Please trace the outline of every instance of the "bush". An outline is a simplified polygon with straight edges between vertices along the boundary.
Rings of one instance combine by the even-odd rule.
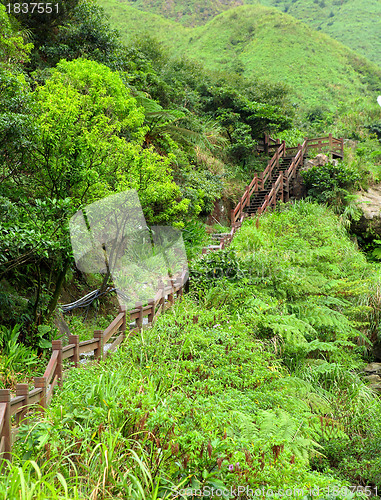
[[[360,182],[360,174],[354,169],[346,165],[342,161],[337,164],[329,163],[322,166],[315,166],[306,171],[302,172],[301,174],[308,190],[308,195],[315,199],[320,203],[327,203],[336,206],[345,205],[345,198],[356,187],[356,183]]]

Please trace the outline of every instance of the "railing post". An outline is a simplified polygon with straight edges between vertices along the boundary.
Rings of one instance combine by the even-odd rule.
[[[306,153],[308,153],[308,137],[304,137],[304,141],[306,148]]]
[[[151,324],[153,320],[154,317],[155,307],[154,299],[149,299],[148,301],[148,305],[150,305],[150,311],[148,317],[148,323]]]
[[[16,414],[16,424],[19,425],[22,420],[24,420],[28,410],[29,398],[29,388],[28,384],[16,384],[16,397],[21,396],[25,397],[24,398],[24,403],[22,408],[21,411]]]
[[[233,208],[231,211],[231,217],[230,215],[231,221],[231,225],[233,225],[235,221],[234,210]]]
[[[247,201],[246,206],[249,207],[250,205],[250,192],[249,185],[247,185],[246,188],[246,195]]]
[[[179,283],[180,287],[178,291],[177,292],[177,298],[180,299],[183,297],[183,292],[184,284],[182,278],[179,278]]]
[[[41,388],[42,390],[41,395],[39,400],[40,410],[43,412],[47,407],[47,382],[45,377],[34,377],[34,382],[35,388]]]
[[[283,149],[283,156],[287,155],[286,154],[286,144],[285,140],[282,141]]]
[[[344,139],[342,138],[338,139],[340,140],[340,149],[342,157],[344,157]]]
[[[320,139],[318,142],[318,146],[319,152],[320,154],[322,150],[322,143]]]
[[[281,200],[283,203],[284,199],[284,189],[283,176],[283,172],[280,173],[281,178],[280,183]]]
[[[279,149],[277,149],[276,154],[276,166],[278,169],[279,165]],[[272,168],[270,171],[270,183],[272,180]]]
[[[329,133],[329,151],[332,152],[333,148],[332,133]]]
[[[104,343],[103,334],[103,330],[95,330],[94,333],[94,338],[98,340],[98,346],[94,351],[94,358],[98,360],[104,359],[103,358],[104,350],[103,341]]]
[[[120,328],[121,332],[124,332],[125,334],[127,324],[126,319],[126,306],[124,305],[120,305],[119,308],[119,313],[122,313],[124,315],[123,322]]]
[[[57,364],[55,371],[55,373],[57,376],[59,382],[59,386],[62,387],[62,340],[53,340],[52,343],[52,351],[58,351]]]
[[[171,292],[168,296],[168,300],[170,303],[172,307],[174,303],[174,285],[175,281],[174,279],[170,279],[171,284],[171,288],[172,288]]]
[[[265,207],[263,211],[264,212],[266,212],[269,202],[269,197],[267,193],[265,196]],[[261,212],[262,214],[262,211]]]
[[[158,287],[161,292],[161,297],[159,302],[160,306],[162,309],[161,313],[164,312],[165,306],[165,299],[164,288],[164,284],[160,279]]]
[[[283,177],[283,185],[285,189],[284,188],[285,196],[283,201],[286,202],[290,201],[289,200],[289,182],[288,177],[285,170]]]
[[[79,335],[71,335],[70,333],[69,337],[68,342],[69,340],[69,344],[74,344],[74,354],[73,358],[74,366],[77,367],[79,363]]]
[[[135,309],[139,309],[139,315],[137,319],[136,320],[136,324],[140,331],[141,328],[142,330],[143,322],[143,309],[142,302],[136,302],[135,307]]]
[[[0,403],[5,403],[6,405],[3,427],[2,431],[0,434],[0,443],[4,438],[4,452],[0,458],[7,460],[11,460],[11,420],[10,389],[0,389]]]

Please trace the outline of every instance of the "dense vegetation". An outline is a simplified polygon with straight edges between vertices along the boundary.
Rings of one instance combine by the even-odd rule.
[[[379,328],[379,268],[368,263],[348,237],[339,219],[324,207],[306,202],[285,206],[261,219],[259,228],[254,221],[246,222],[229,250],[196,261],[193,266],[191,295],[165,314],[155,327],[132,339],[106,363],[72,371],[45,417],[31,427],[23,429],[16,449],[18,456],[1,486],[16,492],[22,480],[16,468],[19,464],[27,482],[36,477],[35,498],[58,498],[60,494],[70,498],[166,498],[186,497],[178,490],[247,486],[254,488],[304,488],[305,494],[312,488],[337,487],[353,484],[381,486],[379,455],[380,431],[380,403],[357,375],[370,339]],[[35,471],[42,471],[38,480]]]
[[[125,0],[119,3],[147,12],[155,14],[177,22],[185,26],[197,26],[205,24],[217,15],[225,11],[244,4],[260,4],[270,7],[274,7],[308,24],[316,30],[324,32],[353,50],[379,65],[381,64],[380,53],[381,46],[379,36],[379,19],[381,12],[380,3],[376,0],[253,0],[205,0],[201,2],[194,0],[168,2],[164,0]],[[107,0],[102,0],[103,4],[109,8],[117,8],[115,2],[111,3]],[[119,21],[122,25],[124,21],[122,17]]]
[[[0,227],[0,320],[3,330],[3,347],[18,338],[28,347],[41,350],[48,344],[55,330],[51,323],[62,290],[76,280],[81,291],[87,288],[86,279],[75,271],[68,234],[68,219],[78,208],[116,192],[134,188],[138,192],[148,224],[173,224],[180,228],[189,225],[184,237],[197,235],[197,216],[207,216],[213,210],[215,201],[223,197],[234,202],[258,164],[255,144],[265,131],[275,133],[291,126],[291,112],[282,86],[249,83],[240,77],[212,75],[197,63],[170,58],[159,46],[149,42],[127,47],[121,44],[115,31],[110,28],[101,9],[93,2],[75,2],[51,25],[46,25],[41,33],[37,31],[31,44],[23,40],[34,27],[34,20],[25,15],[10,19],[0,6],[2,36],[0,40],[1,74],[0,114],[1,162],[0,208],[2,216]],[[9,382],[17,366],[3,361],[1,383]],[[30,357],[38,362],[31,350]]]
[[[309,488],[361,484],[380,488],[380,403],[359,376],[379,332],[379,266],[368,261],[346,234],[350,219],[358,216],[351,191],[381,180],[380,117],[373,101],[381,78],[380,70],[337,43],[314,32],[298,21],[262,6],[243,6],[226,12],[194,30],[122,3],[104,3],[112,13],[128,12],[132,17],[118,20],[135,35],[147,20],[159,39],[176,41],[176,51],[146,35],[121,39],[94,0],[58,2],[62,8],[54,18],[23,15],[9,16],[0,5],[0,387],[10,387],[42,372],[60,313],[59,303],[72,300],[101,285],[103,275],[86,276],[75,268],[68,233],[68,218],[85,205],[126,189],[136,189],[148,224],[169,224],[182,229],[191,266],[191,293],[158,321],[155,327],[134,338],[106,362],[72,370],[46,414],[21,430],[13,464],[8,464],[0,480],[0,491],[4,498],[137,498],[177,498],[185,488],[273,487]],[[228,250],[199,258],[217,201],[227,215],[255,171],[260,172],[267,160],[255,148],[265,131],[296,146],[306,135],[330,132],[351,139],[342,164],[317,167],[304,174],[309,196],[331,208],[308,201],[279,206],[274,213],[246,222]],[[108,297],[100,314],[89,326],[74,314],[69,322],[74,332],[86,336],[94,328],[105,328],[116,304]],[[230,4],[208,2],[204,16],[209,17]],[[308,79],[293,68],[308,61],[315,78]],[[137,8],[159,7],[161,3],[137,1]],[[279,65],[284,50],[291,67]],[[186,23],[198,25],[190,12]],[[270,66],[277,50],[278,65]],[[302,35],[310,45],[297,43]],[[98,315],[92,306],[89,316]]]
[[[131,40],[138,36],[145,36],[152,33],[175,54],[180,55],[184,54],[201,61],[216,70],[234,71],[250,79],[258,79],[286,84],[289,88],[295,106],[313,108],[323,103],[332,111],[339,107],[343,101],[346,107],[351,100],[353,105],[368,106],[370,99],[374,102],[381,85],[381,71],[379,67],[345,47],[328,36],[317,32],[292,17],[277,10],[259,5],[243,6],[231,9],[212,19],[205,25],[193,28],[186,28],[177,23],[148,12],[141,12],[127,4],[112,0],[101,0],[102,4],[110,14],[112,22],[121,32],[125,40]]]

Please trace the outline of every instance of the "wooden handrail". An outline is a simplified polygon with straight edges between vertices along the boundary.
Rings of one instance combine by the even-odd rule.
[[[47,384],[49,384],[51,379],[53,376],[55,372],[57,365],[58,355],[58,351],[53,351],[52,355],[49,361],[43,377],[46,378]]]
[[[34,381],[35,387],[29,391],[27,384],[18,384],[16,388],[16,396],[11,399],[9,389],[0,391],[0,465],[2,459],[11,460],[11,429],[10,422],[11,416],[15,416],[17,425],[34,404],[38,404],[37,408],[45,408],[49,403],[56,385],[62,381],[62,360],[67,359],[77,366],[80,354],[88,352],[94,352],[94,356],[99,359],[103,357],[103,346],[112,337],[118,334],[111,344],[109,352],[113,352],[127,337],[125,333],[127,323],[134,319],[139,328],[134,328],[130,331],[135,332],[142,327],[142,316],[148,316],[149,324],[153,324],[158,315],[163,312],[174,303],[175,295],[181,300],[184,286],[189,276],[188,269],[183,269],[180,276],[175,279],[171,279],[168,284],[162,284],[155,298],[148,301],[148,305],[140,305],[129,311],[123,306],[120,307],[120,312],[105,330],[94,332],[94,338],[80,342],[77,335],[69,335],[69,345],[63,347],[61,340],[52,342],[52,354],[42,377],[35,377]],[[166,304],[166,296],[168,296],[168,300]]]
[[[11,431],[10,420],[12,415],[16,416],[17,423],[21,414],[23,417],[30,407],[37,403],[45,408],[53,394],[55,385],[62,380],[62,360],[67,359],[73,362],[77,366],[80,353],[93,352],[96,358],[102,358],[104,344],[112,337],[119,333],[110,348],[110,352],[114,351],[117,347],[127,336],[125,332],[127,321],[135,319],[137,326],[129,332],[136,333],[142,326],[142,318],[148,316],[149,324],[153,324],[158,316],[173,304],[175,292],[181,298],[184,286],[188,278],[188,272],[185,268],[179,277],[168,284],[161,283],[155,296],[144,307],[141,303],[129,311],[122,307],[119,313],[105,330],[94,332],[94,338],[79,343],[77,335],[71,335],[69,339],[69,345],[62,347],[62,341],[53,341],[52,346],[53,351],[43,376],[35,379],[35,388],[29,391],[26,384],[21,384],[15,397],[10,399],[10,389],[0,390],[0,459],[11,459]],[[268,137],[268,145],[274,142],[277,149],[263,173],[259,177],[256,173],[236,206],[231,215],[231,231],[222,235],[219,241],[219,245],[214,245],[213,249],[222,249],[231,241],[243,222],[245,217],[243,209],[250,204],[250,199],[253,194],[264,188],[267,181],[271,177],[275,166],[279,167],[279,160],[286,155],[287,148],[284,141],[280,143]],[[266,212],[269,207],[275,206],[278,195],[283,201],[285,188],[294,177],[309,147],[322,147],[328,144],[332,152],[339,149],[343,154],[343,139],[332,138],[331,134],[327,137],[312,139],[305,139],[302,145],[298,145],[298,150],[290,166],[285,172],[281,172],[266,194],[263,202],[258,211],[259,215]],[[166,295],[168,300],[166,305]]]

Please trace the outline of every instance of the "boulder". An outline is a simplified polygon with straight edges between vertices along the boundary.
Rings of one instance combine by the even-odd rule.
[[[378,363],[375,362],[368,364],[364,369],[364,371],[368,373],[373,373],[378,374],[376,373],[381,373],[381,363]]]
[[[381,383],[381,378],[380,376],[375,374],[371,374],[371,375],[366,376],[363,378],[372,384],[376,384]]]
[[[381,236],[381,185],[374,185],[366,191],[361,191],[356,193],[357,195],[356,203],[362,212],[361,218],[359,220],[351,222],[351,231],[355,234],[364,238],[372,238]]]
[[[338,160],[334,159],[332,159],[328,156],[322,153],[319,153],[315,158],[311,159],[307,159],[305,160],[304,165],[301,169],[301,171],[306,171],[315,166],[323,166],[327,164],[328,163],[330,163],[336,166],[338,164]]]
[[[381,393],[381,383],[377,383],[375,384],[371,384],[370,383],[369,388],[378,393]]]
[[[326,164],[330,161],[328,156],[324,154],[320,153],[315,158],[311,159],[306,159],[304,163],[304,165],[301,169],[302,171],[306,171],[315,166],[322,166]]]

